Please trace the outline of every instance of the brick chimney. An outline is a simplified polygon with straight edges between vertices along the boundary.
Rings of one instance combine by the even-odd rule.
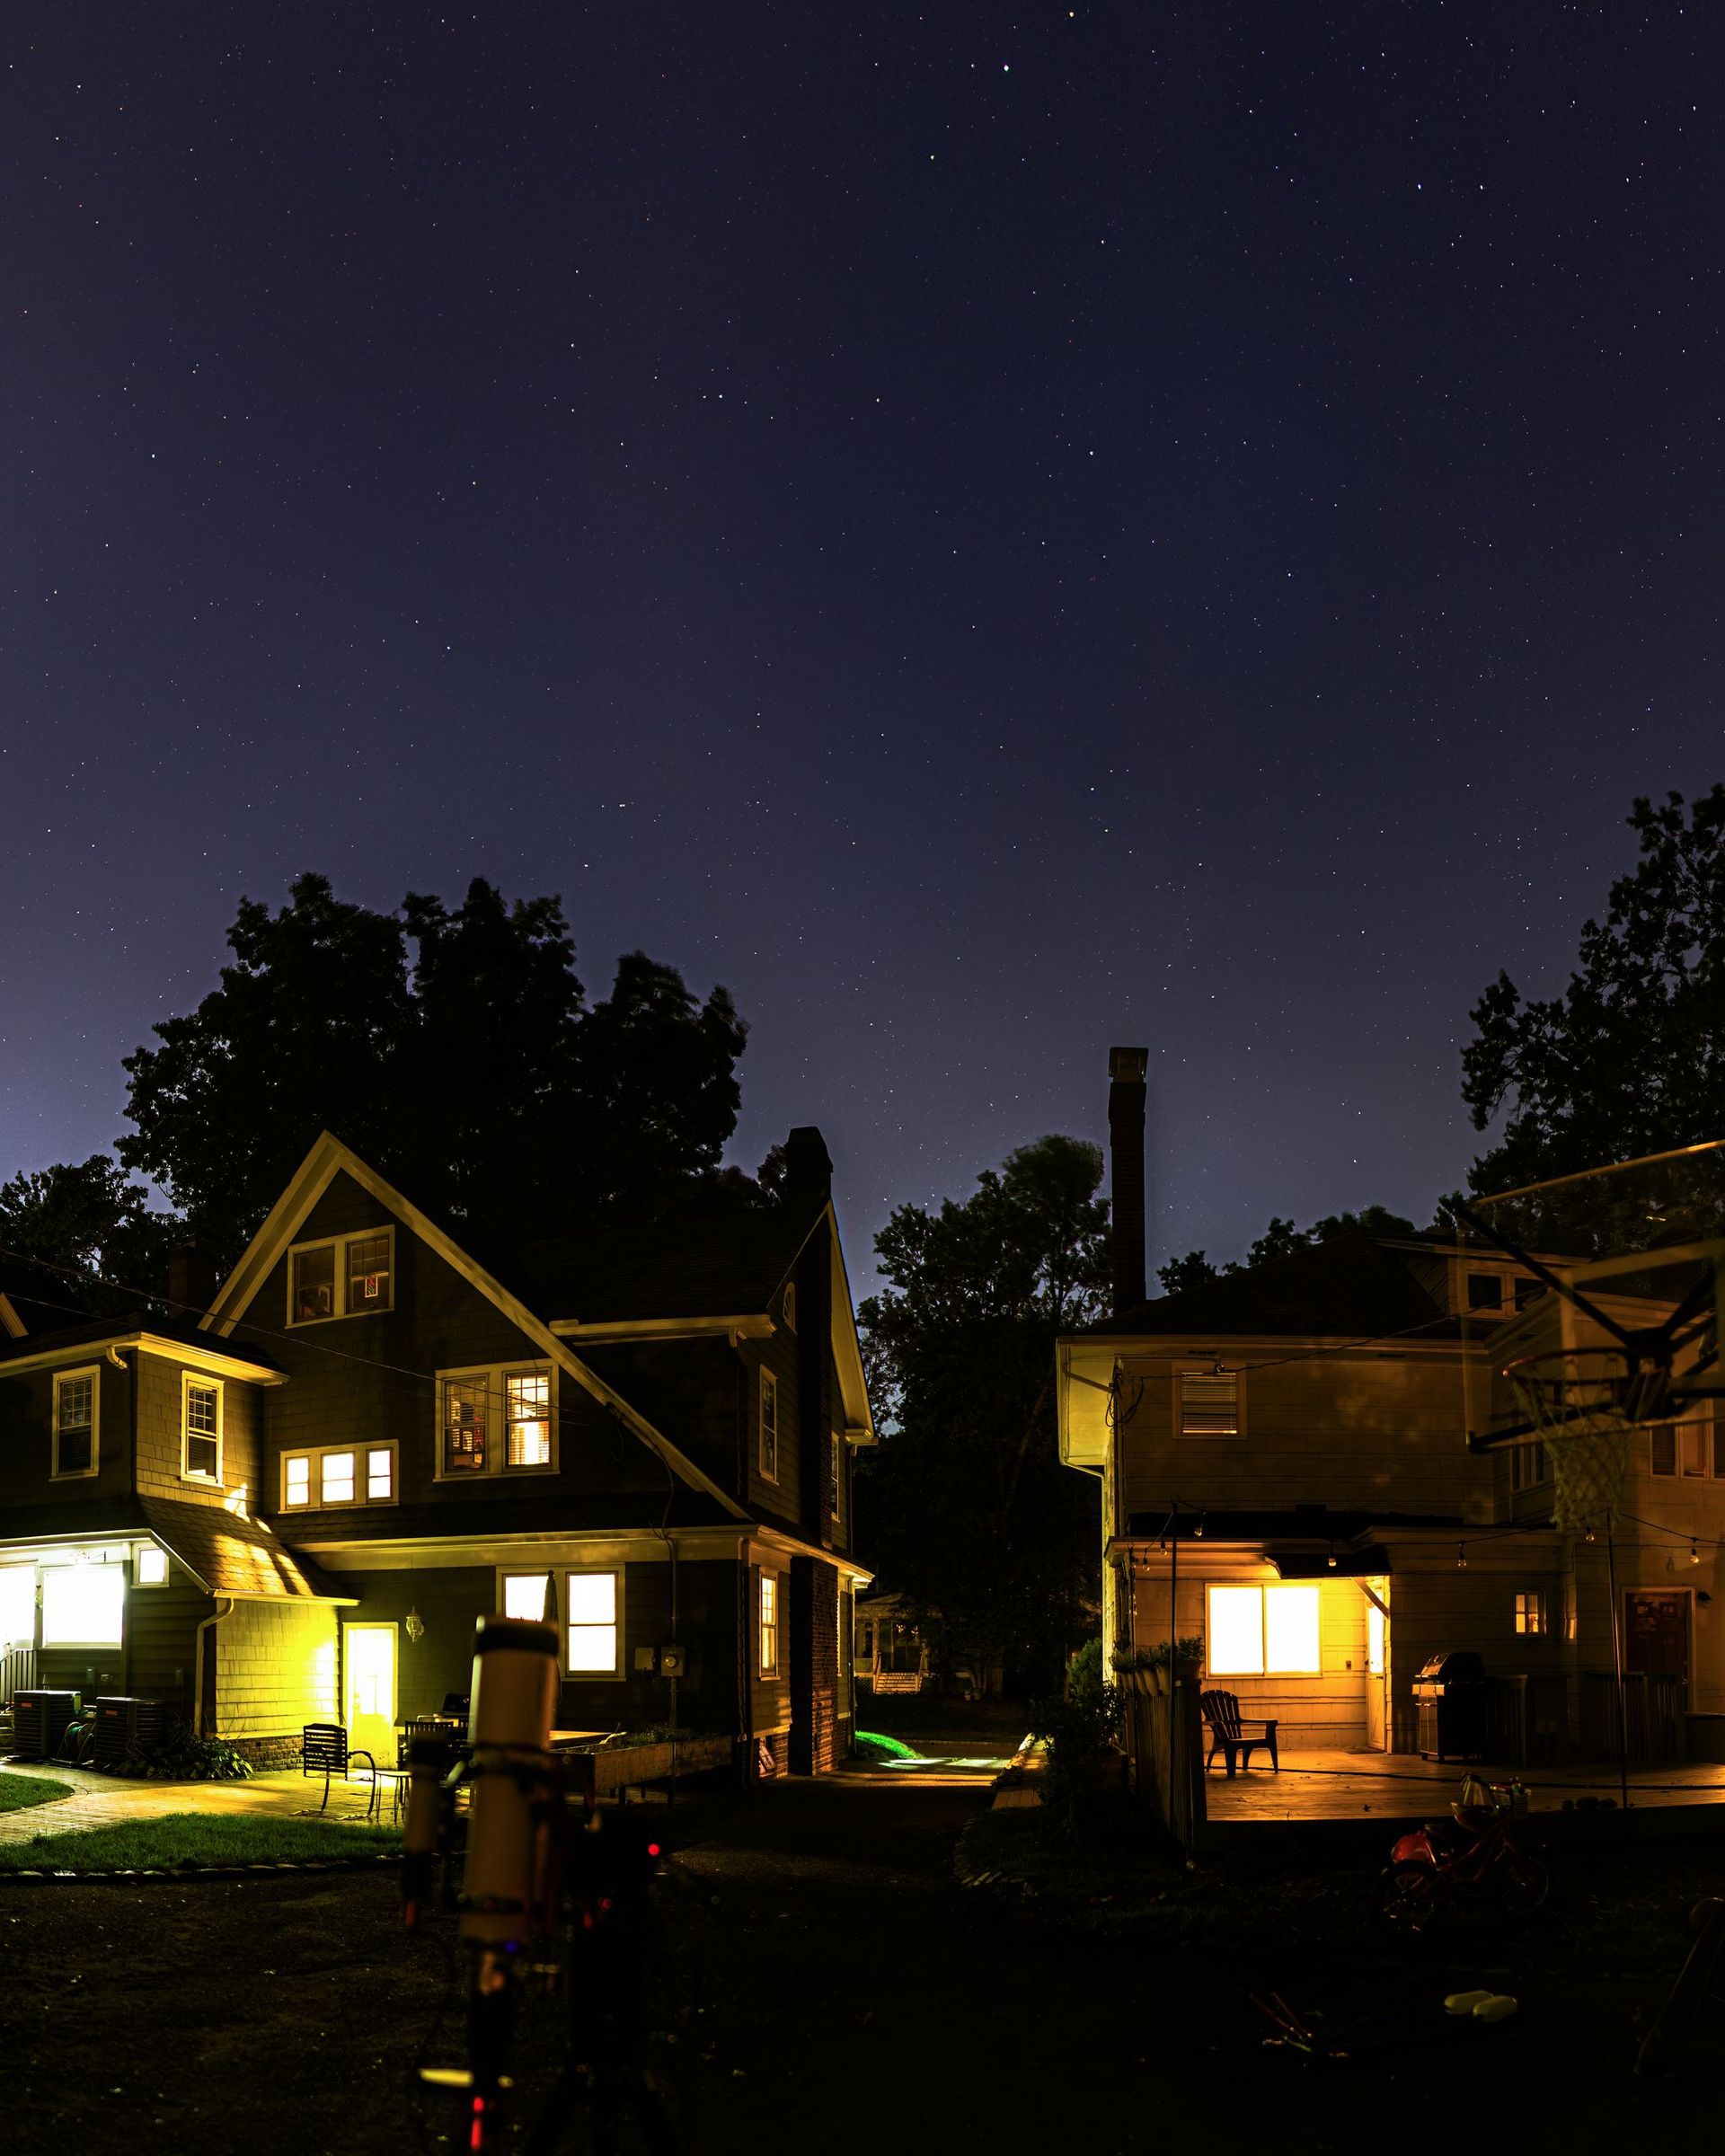
[[[170,1317],[191,1323],[214,1303],[218,1284],[215,1262],[192,1239],[171,1248],[167,1260],[167,1292]]]
[[[1146,1299],[1146,1261],[1145,1166],[1147,1048],[1115,1046],[1110,1049],[1109,1128],[1110,1132],[1113,1310],[1116,1316],[1142,1305]]]
[[[833,1165],[818,1127],[801,1127],[790,1130],[783,1149],[784,1171],[783,1191],[784,1201],[795,1209],[813,1214],[825,1206],[831,1199]]]

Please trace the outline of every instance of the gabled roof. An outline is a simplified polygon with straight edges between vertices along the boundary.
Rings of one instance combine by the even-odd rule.
[[[16,1339],[0,1338],[0,1374],[22,1368],[46,1366],[84,1352],[99,1353],[110,1348],[176,1356],[199,1365],[217,1367],[222,1374],[279,1383],[279,1372],[272,1357],[248,1344],[243,1349],[218,1350],[209,1332],[183,1321],[164,1319],[148,1311],[136,1311],[115,1317],[84,1319]]]
[[[1163,1335],[1287,1335],[1330,1338],[1406,1334],[1446,1324],[1448,1310],[1389,1246],[1366,1233],[1346,1233],[1108,1319],[1092,1330],[1092,1334],[1138,1337]]]
[[[230,1337],[268,1276],[338,1174],[346,1173],[508,1318],[546,1356],[605,1406],[684,1482],[716,1499],[730,1517],[749,1518],[744,1507],[585,1363],[536,1312],[487,1270],[447,1233],[332,1133],[322,1133],[220,1290],[199,1327]]]
[[[669,1220],[571,1238],[545,1239],[524,1247],[509,1259],[507,1270],[526,1300],[546,1319],[598,1324],[660,1319],[725,1317],[766,1313],[789,1277],[819,1215],[797,1215],[777,1206],[758,1212]]]

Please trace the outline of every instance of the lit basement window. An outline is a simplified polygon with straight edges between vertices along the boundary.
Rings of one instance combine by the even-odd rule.
[[[49,1568],[42,1571],[42,1646],[81,1646],[118,1648],[122,1642],[122,1622],[126,1581],[124,1567],[116,1563]]]

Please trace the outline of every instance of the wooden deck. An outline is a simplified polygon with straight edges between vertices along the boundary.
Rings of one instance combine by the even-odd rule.
[[[1446,1807],[1469,1768],[1462,1763],[1439,1763],[1413,1755],[1316,1750],[1284,1753],[1279,1774],[1258,1763],[1229,1779],[1217,1768],[1205,1778],[1209,1825],[1233,1838],[1235,1831],[1264,1825],[1323,1822],[1364,1825],[1416,1822]],[[1725,1763],[1632,1763],[1627,1772],[1630,1809],[1669,1813],[1665,1827],[1691,1824],[1708,1831],[1725,1831]],[[1472,1770],[1492,1780],[1521,1780],[1535,1814],[1579,1814],[1583,1820],[1621,1805],[1620,1775],[1614,1763],[1593,1762],[1563,1767],[1517,1770],[1484,1764]],[[1691,1823],[1677,1815],[1700,1814]]]

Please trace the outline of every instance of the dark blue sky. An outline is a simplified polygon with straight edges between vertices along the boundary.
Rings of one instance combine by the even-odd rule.
[[[591,991],[632,945],[731,989],[753,1026],[737,1156],[750,1166],[790,1122],[818,1120],[836,1155],[854,1262],[890,1204],[957,1191],[1012,1145],[1053,1127],[1101,1135],[1109,1042],[1153,1046],[1152,1248],[1237,1252],[1267,1219],[1379,1200],[1419,1215],[1475,1149],[1457,1094],[1467,1008],[1499,968],[1548,990],[1630,851],[1631,797],[1725,777],[1716,677],[1721,559],[1721,29],[1712,10],[1546,5],[687,6],[456,11],[246,5],[18,7],[0,80],[0,1173],[86,1154],[120,1129],[123,1054],[210,985],[241,894],[277,902],[305,867],[374,905],[487,875],[512,893],[562,892]]]

